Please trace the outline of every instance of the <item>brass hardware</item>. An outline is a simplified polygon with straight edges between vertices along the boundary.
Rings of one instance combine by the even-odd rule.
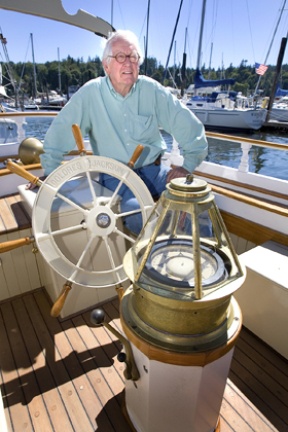
[[[186,353],[204,352],[227,345],[238,331],[239,312],[231,300],[234,291],[238,289],[245,277],[245,272],[240,263],[211,192],[211,188],[206,182],[191,176],[173,179],[164,191],[140,234],[129,251],[125,254],[123,264],[126,272],[133,285],[125,293],[121,301],[121,323],[127,337],[141,341],[143,345],[147,344],[160,349]]]
[[[18,152],[19,157],[22,163],[25,165],[40,163],[40,153],[41,155],[44,151],[43,150],[43,146],[42,142],[35,138],[31,137],[24,139],[20,144]]]
[[[140,376],[134,357],[131,346],[128,340],[122,335],[113,327],[108,323],[104,321],[105,315],[103,309],[96,309],[91,312],[90,319],[93,324],[97,326],[103,325],[113,334],[117,337],[124,347],[125,349],[126,355],[120,356],[120,361],[125,361],[126,365],[126,370],[124,371],[124,375],[127,380],[131,380],[136,381],[140,378]]]

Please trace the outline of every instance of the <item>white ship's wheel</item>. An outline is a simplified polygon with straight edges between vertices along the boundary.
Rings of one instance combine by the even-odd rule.
[[[105,157],[95,156],[82,156],[71,160],[58,168],[49,175],[42,184],[36,197],[33,209],[32,220],[33,233],[38,248],[46,261],[52,268],[69,282],[92,288],[105,287],[121,284],[127,277],[124,271],[122,261],[126,249],[133,245],[135,238],[123,229],[123,219],[129,215],[141,213],[143,225],[154,207],[153,200],[145,184],[131,168],[117,161]],[[139,209],[132,212],[121,213],[120,209],[118,191],[123,185],[129,188],[136,198],[139,204]],[[108,174],[120,181],[114,192],[108,190],[97,182],[100,173]]]

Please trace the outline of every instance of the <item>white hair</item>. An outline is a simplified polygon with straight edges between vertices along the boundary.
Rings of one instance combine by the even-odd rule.
[[[112,48],[114,44],[115,43],[119,40],[124,40],[131,44],[135,46],[135,48],[139,55],[139,66],[143,61],[143,56],[142,51],[140,47],[139,41],[137,37],[132,31],[128,30],[118,30],[118,31],[110,33],[103,52],[102,58],[102,62],[105,61],[109,61],[109,56],[113,55],[112,54]]]

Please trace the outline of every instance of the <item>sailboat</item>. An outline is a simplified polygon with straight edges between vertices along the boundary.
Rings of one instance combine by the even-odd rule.
[[[206,0],[203,0],[199,41],[198,50],[197,67],[194,82],[194,90],[197,92],[186,102],[186,106],[200,119],[207,129],[242,130],[248,131],[251,130],[259,130],[263,125],[265,121],[267,113],[265,109],[250,106],[248,99],[241,94],[234,92],[221,91],[221,86],[226,85],[233,85],[234,81],[230,79],[210,80],[204,78],[200,69],[200,63],[202,44],[202,40],[205,16],[206,4]],[[199,95],[201,89],[203,95],[208,86],[213,89],[212,93],[208,96],[203,96]]]

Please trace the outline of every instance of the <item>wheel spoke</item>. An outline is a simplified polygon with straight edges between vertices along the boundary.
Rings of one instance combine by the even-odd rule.
[[[92,197],[92,201],[95,206],[97,198],[95,191],[91,176],[90,172],[88,172],[90,171],[86,172],[87,179],[88,181],[89,187]]]
[[[50,237],[51,236],[55,237],[58,235],[76,232],[81,230],[85,229],[85,225],[81,223],[79,224],[74,226],[58,229],[60,230],[50,231],[46,233],[42,233],[37,237],[39,241],[40,240],[45,240],[45,239]]]
[[[75,209],[76,209],[83,213],[84,211],[84,213],[88,212],[88,210],[82,207],[72,200],[59,192],[60,191],[55,190],[51,185],[47,184],[44,181],[43,185],[45,188],[49,188],[49,189],[51,193],[51,189],[54,193],[55,197],[57,197],[65,202]]]
[[[119,191],[123,184],[125,185],[125,181],[123,180],[126,180],[128,173],[126,172],[123,176],[121,180],[119,180],[119,182],[111,197],[111,198],[108,204],[111,209],[112,207],[116,202],[118,198],[117,196]]]
[[[70,279],[74,279],[80,269],[81,264],[83,261],[87,252],[89,252],[90,247],[92,242],[94,239],[94,238],[95,237],[91,236],[88,241],[79,258],[76,264],[75,265],[75,269],[74,271],[71,275]]]
[[[128,235],[117,228],[113,231],[117,234],[127,240],[131,242],[131,243],[135,243],[136,239],[136,238],[133,237]]]
[[[104,237],[103,240],[106,247],[107,252],[110,263],[112,268],[115,269],[116,267],[113,256],[111,249],[111,248],[108,242],[108,238],[106,237]]]
[[[142,213],[143,209],[139,208],[135,209],[130,211],[119,213],[116,215],[117,219],[123,218],[128,216],[140,213]],[[144,208],[146,212],[146,214],[148,210],[153,208],[153,206],[145,206]]]
[[[88,213],[88,210],[80,206],[72,200],[64,195],[58,192],[56,193],[56,197],[57,197],[61,199],[75,209],[80,210],[78,211],[82,212]]]
[[[141,213],[141,209],[139,208],[134,210],[133,210],[121,213],[120,213],[116,215],[117,219],[126,217],[132,215],[136,214]]]
[[[107,236],[103,238],[104,241],[109,259],[112,271],[113,270],[114,270],[114,274],[117,276],[118,282],[119,284],[121,281],[121,279],[119,277],[116,264],[115,264],[111,248],[109,244]],[[115,283],[117,283],[116,281]]]

